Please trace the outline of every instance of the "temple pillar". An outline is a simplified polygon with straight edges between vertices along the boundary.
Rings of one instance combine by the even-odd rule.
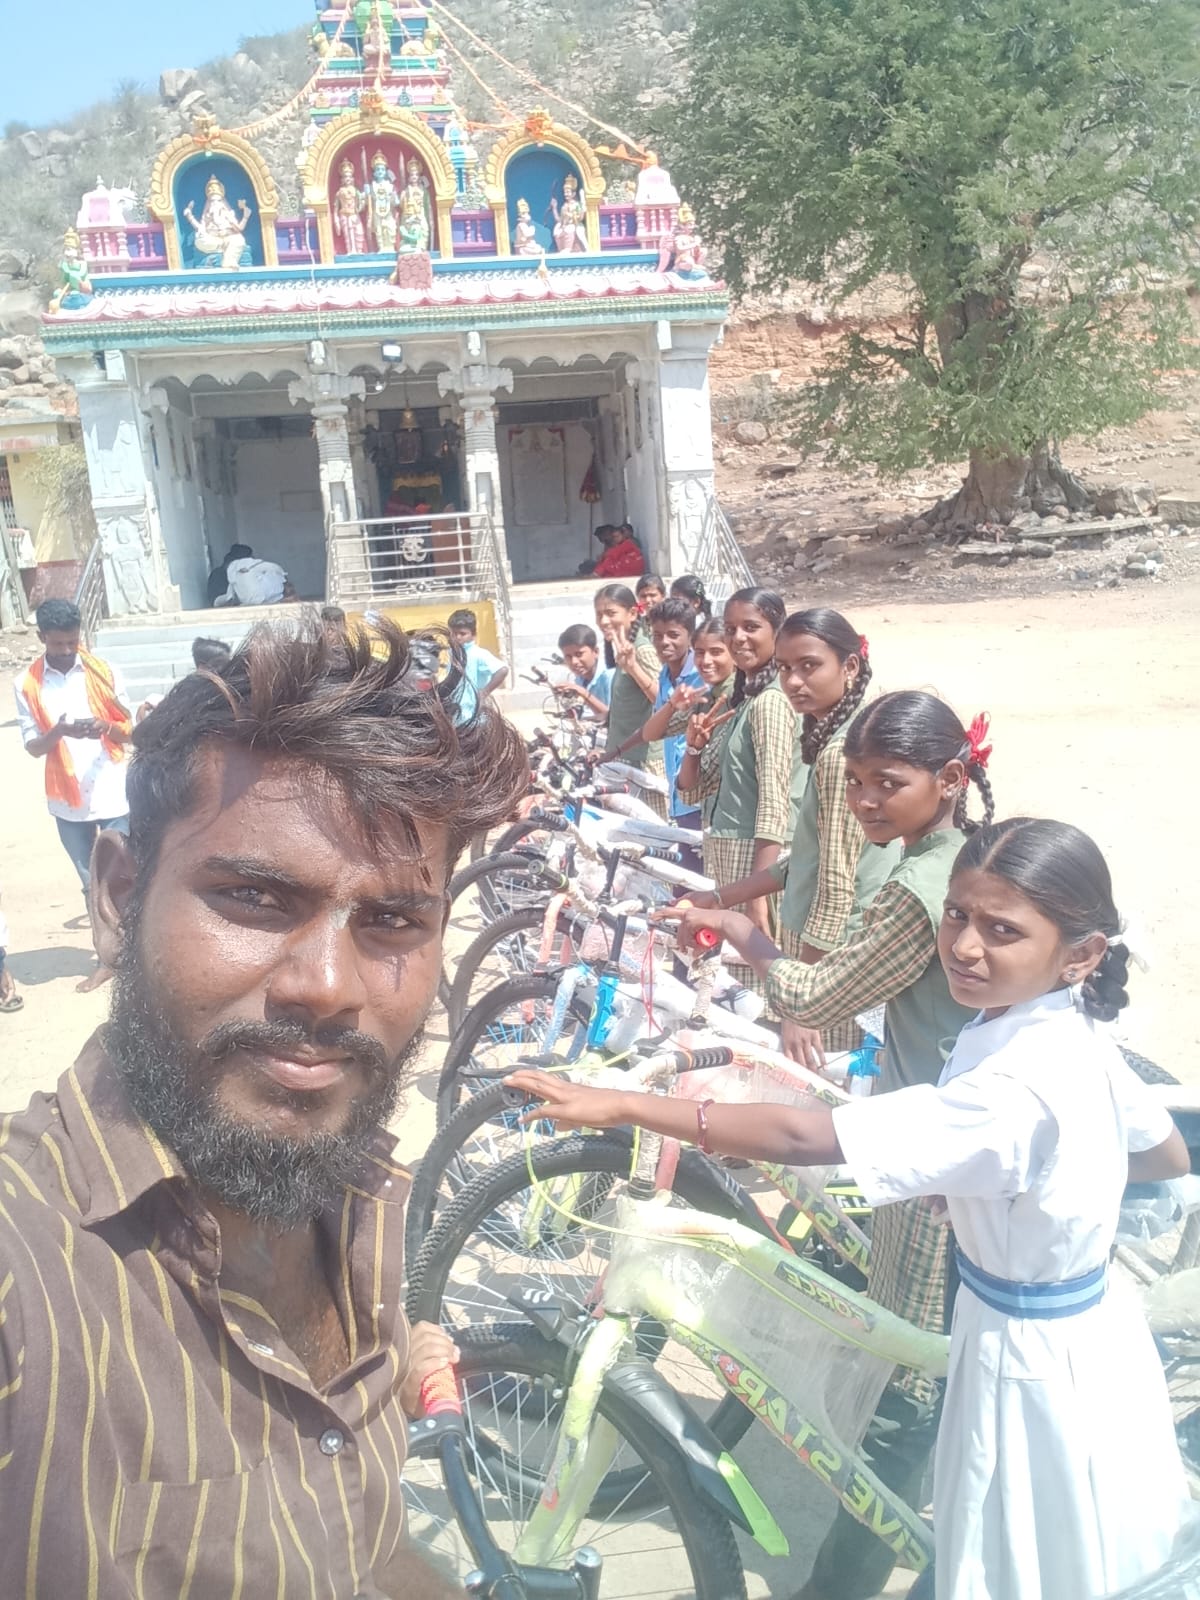
[[[706,339],[702,352],[690,347],[660,349],[658,383],[663,457],[665,472],[667,546],[665,566],[674,575],[695,569],[709,504],[714,494],[714,465]]]
[[[360,516],[349,425],[349,401],[365,397],[365,380],[361,377],[345,377],[335,372],[316,370],[288,384],[290,404],[308,403],[312,409],[314,437],[318,448],[319,482],[325,516],[330,599],[368,598],[371,588],[371,571],[366,538],[361,531],[349,537],[344,533],[335,537],[335,525],[356,522]]]
[[[124,360],[117,351],[105,355],[102,369],[93,362],[60,362],[60,369],[75,383],[88,472],[102,562],[108,612],[111,617],[157,613],[162,607],[163,578],[154,505],[143,448],[139,410],[135,396],[125,377]]]
[[[478,513],[486,512],[491,516],[502,549],[510,583],[511,573],[504,535],[497,428],[496,394],[498,390],[513,390],[513,369],[481,362],[439,374],[438,383],[441,395],[455,399],[462,411],[465,509]]]

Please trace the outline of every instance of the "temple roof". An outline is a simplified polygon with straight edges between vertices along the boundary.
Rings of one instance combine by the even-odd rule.
[[[488,265],[439,267],[431,287],[397,288],[384,277],[363,273],[333,278],[303,274],[245,270],[225,275],[225,281],[181,275],[101,287],[87,307],[46,317],[45,342],[56,351],[87,350],[118,334],[121,346],[250,340],[292,332],[311,335],[320,328],[329,332],[441,331],[464,326],[464,312],[470,312],[470,326],[483,329],[527,321],[539,323],[723,319],[728,306],[725,291],[711,280],[689,281],[662,270],[649,257],[645,264],[597,261],[575,266],[557,265],[545,272]]]

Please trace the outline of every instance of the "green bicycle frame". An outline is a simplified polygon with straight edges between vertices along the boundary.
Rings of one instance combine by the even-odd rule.
[[[932,1557],[932,1536],[920,1517],[878,1479],[859,1453],[805,1415],[798,1400],[762,1376],[763,1356],[755,1350],[751,1329],[738,1348],[710,1325],[702,1299],[687,1296],[657,1268],[654,1252],[631,1247],[646,1242],[681,1242],[732,1265],[787,1304],[797,1316],[823,1322],[823,1312],[839,1318],[839,1337],[879,1358],[938,1378],[946,1373],[949,1340],[918,1329],[861,1295],[846,1289],[815,1266],[735,1222],[626,1195],[619,1200],[612,1254],[605,1280],[605,1315],[594,1324],[580,1353],[544,1495],[518,1540],[516,1559],[536,1566],[572,1550],[583,1516],[621,1447],[618,1436],[596,1413],[605,1378],[630,1346],[630,1318],[647,1315],[659,1321],[670,1337],[693,1352],[807,1468],[817,1474],[848,1512],[884,1541],[902,1565],[920,1573]],[[787,1548],[778,1526],[731,1459],[722,1458],[721,1468],[764,1549],[777,1555]]]

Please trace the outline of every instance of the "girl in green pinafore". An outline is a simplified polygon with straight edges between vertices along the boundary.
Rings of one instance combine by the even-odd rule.
[[[988,823],[995,812],[987,769],[986,718],[965,728],[948,705],[924,691],[883,695],[855,717],[841,741],[849,805],[873,846],[903,841],[903,852],[863,916],[860,932],[816,963],[787,957],[751,919],[736,911],[696,909],[681,913],[680,943],[688,948],[701,928],[711,928],[740,952],[764,982],[768,1001],[781,1016],[821,1032],[883,1003],[886,1007],[886,1038],[877,1093],[921,1083],[936,1085],[954,1040],[973,1014],[953,1000],[937,952],[937,934],[953,863],[966,835],[978,826],[966,816],[969,784],[979,787]],[[946,1233],[922,1199],[881,1206],[873,1215],[868,1293],[885,1308],[930,1331],[944,1331]],[[903,1373],[885,1393],[865,1444],[876,1475],[916,1507],[937,1424],[937,1386],[913,1373]],[[887,1545],[841,1510],[799,1600],[865,1600],[883,1589],[895,1558]]]
[[[727,711],[719,715],[698,713],[689,724],[686,755],[676,783],[680,799],[705,809],[704,868],[719,888],[773,865],[794,828],[794,786],[798,721],[780,687],[774,658],[775,638],[786,611],[780,596],[764,589],[746,589],[733,594],[724,611],[726,640],[737,672]],[[766,934],[774,930],[773,899],[764,897],[747,902],[744,913]]]
[[[899,857],[899,842],[881,846],[870,843],[847,803],[843,743],[850,724],[861,707],[872,676],[866,641],[839,612],[822,608],[792,614],[777,634],[775,653],[780,686],[801,719],[800,758],[809,775],[800,801],[788,855],[764,871],[722,888],[716,895],[694,897],[694,904],[731,908],[755,897],[779,893],[778,942],[787,957],[814,964],[861,932],[863,910],[872,902]],[[852,1018],[826,1028],[819,1037],[790,1018],[781,1023],[784,1053],[817,1071],[824,1063],[823,1051],[853,1049],[861,1042],[861,1031]]]
[[[657,694],[661,665],[649,634],[643,625],[634,592],[622,584],[612,583],[597,591],[594,600],[596,624],[605,641],[606,664],[614,669],[607,727],[608,733],[604,754],[608,759],[640,729],[653,708]],[[620,759],[654,776],[666,778],[661,740],[651,744],[640,744],[628,750]],[[664,821],[668,820],[668,796],[646,789],[638,794]]]

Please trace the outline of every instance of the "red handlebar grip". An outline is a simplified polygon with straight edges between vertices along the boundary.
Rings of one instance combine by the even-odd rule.
[[[713,929],[699,929],[693,941],[694,946],[699,950],[710,951],[716,948],[720,942],[718,934]],[[690,899],[682,898],[675,903],[675,909],[682,910],[688,910],[693,908],[693,904]]]
[[[453,1366],[447,1365],[430,1374],[422,1382],[420,1394],[421,1404],[426,1415],[433,1416],[450,1413],[462,1415],[462,1405]]]

